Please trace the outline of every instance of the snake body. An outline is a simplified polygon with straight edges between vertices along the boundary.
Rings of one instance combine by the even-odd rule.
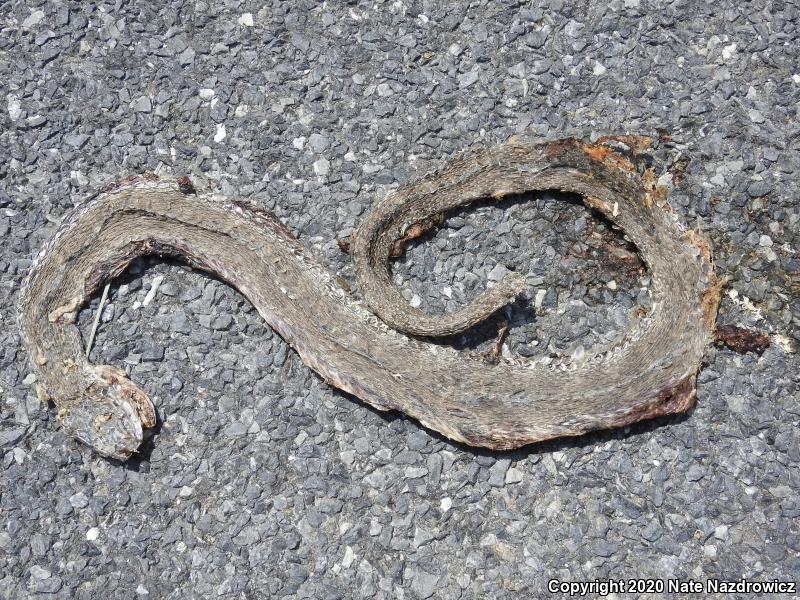
[[[20,295],[20,327],[40,395],[54,401],[63,430],[107,456],[125,460],[142,443],[143,429],[155,425],[157,413],[147,395],[119,367],[92,364],[84,355],[82,338],[75,324],[77,312],[98,288],[123,271],[133,258],[147,254],[169,255],[215,275],[238,289],[266,320],[326,382],[381,410],[400,410],[454,441],[497,449],[510,449],[541,440],[629,424],[644,418],[686,410],[693,403],[695,375],[711,338],[719,294],[706,245],[698,233],[682,227],[671,212],[663,191],[629,150],[610,144],[569,139],[535,143],[515,141],[461,157],[418,181],[398,188],[375,206],[356,232],[352,250],[362,302],[353,297],[271,213],[217,195],[188,193],[186,184],[138,176],[95,195],[72,211],[35,260]],[[491,366],[478,357],[415,338],[460,332],[489,315],[520,290],[520,276],[512,276],[450,315],[429,315],[410,306],[391,282],[389,263],[393,245],[411,226],[443,211],[483,198],[546,188],[574,192],[622,228],[640,252],[651,273],[652,309],[619,345],[576,362],[510,361]]]

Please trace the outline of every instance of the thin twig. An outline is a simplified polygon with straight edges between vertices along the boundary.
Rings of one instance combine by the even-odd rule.
[[[509,332],[510,326],[509,320],[503,319],[498,324],[497,328],[498,330],[497,337],[492,348],[491,348],[484,353],[484,359],[486,363],[494,365],[499,363],[500,358],[502,355],[502,349]]]
[[[87,359],[90,353],[101,316],[107,297],[110,286],[109,282],[104,287],[100,301],[94,320],[85,352]]]

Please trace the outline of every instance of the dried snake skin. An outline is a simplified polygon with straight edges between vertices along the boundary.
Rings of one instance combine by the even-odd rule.
[[[190,185],[143,176],[128,180],[79,205],[67,218],[34,262],[21,294],[20,326],[40,395],[54,401],[63,430],[107,456],[124,460],[138,449],[144,429],[156,424],[155,410],[147,395],[117,367],[89,363],[75,321],[78,310],[99,287],[123,271],[133,258],[147,254],[170,255],[221,278],[243,293],[263,317],[325,381],[382,410],[397,409],[455,441],[497,449],[510,449],[541,440],[619,426],[663,414],[685,411],[693,402],[695,376],[713,330],[720,287],[712,272],[708,246],[698,231],[681,228],[671,212],[664,193],[628,146],[569,139],[538,143],[512,142],[451,161],[441,170],[395,191],[377,204],[356,233],[353,249],[358,285],[375,316],[338,284],[336,277],[319,264],[271,213],[214,195],[195,195]],[[491,367],[480,358],[405,335],[439,335],[463,330],[492,312],[520,290],[520,277],[510,278],[452,315],[427,315],[409,306],[391,283],[388,264],[392,244],[410,228],[430,216],[479,198],[544,188],[576,192],[623,229],[638,248],[651,273],[652,310],[631,329],[620,344],[574,363],[504,361]]]

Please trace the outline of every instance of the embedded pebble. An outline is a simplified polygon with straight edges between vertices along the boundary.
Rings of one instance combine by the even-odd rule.
[[[324,158],[321,158],[313,163],[313,169],[315,174],[320,176],[324,176],[329,174],[330,164],[328,160]]]

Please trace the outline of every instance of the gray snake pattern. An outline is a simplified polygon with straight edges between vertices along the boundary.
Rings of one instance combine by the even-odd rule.
[[[430,175],[401,187],[376,204],[357,230],[351,247],[362,301],[350,294],[272,214],[243,202],[209,194],[187,193],[185,185],[148,176],[135,177],[103,191],[73,209],[33,263],[20,295],[19,323],[40,396],[54,401],[63,430],[107,456],[125,460],[140,447],[144,429],[156,425],[156,411],[147,394],[117,367],[89,362],[75,320],[80,307],[104,284],[123,271],[134,258],[148,254],[168,255],[215,275],[239,290],[264,318],[326,382],[381,410],[399,410],[456,442],[502,450],[561,436],[572,436],[688,409],[695,400],[695,376],[712,335],[720,291],[704,236],[679,224],[651,170],[638,160],[637,138],[600,139],[594,144],[570,138],[545,142],[514,141],[457,158]],[[550,189],[576,193],[621,228],[638,249],[651,274],[652,309],[614,347],[588,354],[581,361],[506,360],[491,366],[478,357],[424,340],[466,330],[511,300],[522,288],[522,277],[513,274],[454,313],[433,316],[410,306],[390,279],[393,244],[415,226],[447,210],[487,197]]]

